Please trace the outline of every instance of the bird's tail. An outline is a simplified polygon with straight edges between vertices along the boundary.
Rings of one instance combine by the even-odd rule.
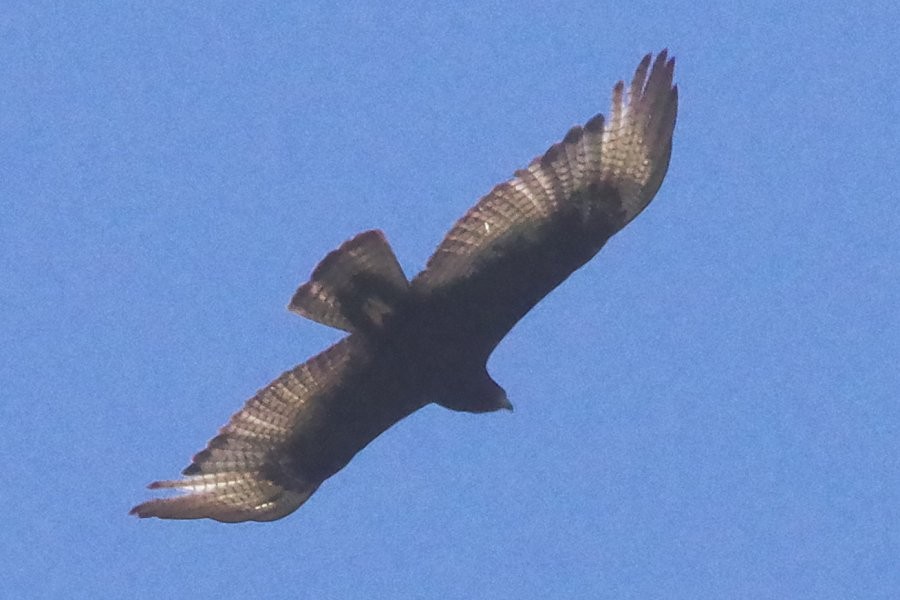
[[[409,282],[382,232],[377,230],[370,230],[357,235],[326,256],[313,271],[310,281],[301,286],[294,295],[289,305],[291,311],[317,322],[350,332],[376,330],[381,328],[386,318],[396,310],[409,291]]]

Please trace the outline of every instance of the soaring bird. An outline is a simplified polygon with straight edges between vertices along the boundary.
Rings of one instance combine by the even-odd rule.
[[[494,348],[529,310],[600,250],[606,241],[639,214],[654,197],[668,168],[677,109],[677,87],[673,85],[674,62],[664,49],[653,61],[648,53],[639,64],[629,87],[621,81],[614,86],[609,117],[599,114],[568,132],[562,140],[479,200],[449,231],[421,273],[409,282],[381,230],[363,231],[326,256],[294,295],[288,309],[311,320],[346,331],[348,335],[329,348],[274,380],[245,404],[183,471],[182,479],[152,482],[150,489],[175,489],[182,494],[149,500],[131,509],[136,516],[175,519],[209,518],[225,522],[279,520],[300,507],[323,482],[343,468],[363,448],[398,421],[432,402],[453,410],[480,413],[512,408],[505,392],[489,375],[485,365]]]

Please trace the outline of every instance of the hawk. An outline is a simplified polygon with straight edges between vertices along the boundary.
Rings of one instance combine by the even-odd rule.
[[[639,64],[629,87],[620,81],[613,88],[610,116],[596,115],[581,126],[574,126],[559,143],[489,192],[453,226],[419,275],[408,281],[382,231],[362,232],[326,256],[294,295],[288,309],[304,317],[349,333],[346,338],[277,378],[248,401],[192,460],[180,479],[150,483],[150,489],[174,489],[182,494],[149,500],[131,509],[136,516],[175,519],[209,518],[224,522],[269,521],[284,517],[302,505],[324,481],[342,469],[363,448],[397,422],[431,402],[456,411],[480,413],[512,408],[505,392],[489,375],[485,365],[494,348],[529,310],[600,250],[606,241],[636,217],[654,197],[668,168],[677,108],[677,87],[673,85],[674,62],[663,50],[653,61],[648,53]]]

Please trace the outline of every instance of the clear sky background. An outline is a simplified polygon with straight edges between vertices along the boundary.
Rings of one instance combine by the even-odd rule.
[[[82,3],[4,3],[0,11],[0,503],[0,597],[135,598],[895,598],[900,597],[900,126],[899,9],[891,2],[634,2],[300,3],[264,8],[235,3]],[[410,276],[418,271],[451,224],[480,196],[608,104],[614,81],[630,76],[643,54],[667,47],[676,56],[681,102],[671,169],[654,203],[595,259],[528,315],[497,350],[488,367],[516,404],[516,412],[472,417],[428,406],[378,439],[289,518],[269,524],[143,521],[127,515],[151,480],[175,476],[246,398],[274,377],[338,339],[337,333],[286,312],[287,300],[326,253],[362,229],[383,228]]]

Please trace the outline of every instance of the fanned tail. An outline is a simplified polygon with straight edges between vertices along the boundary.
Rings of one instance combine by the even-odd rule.
[[[409,283],[382,232],[375,230],[370,230],[357,235],[326,256],[315,269],[309,281],[298,289],[288,306],[291,311],[317,322],[350,332],[367,332],[381,328],[386,318],[395,311],[408,292]]]

